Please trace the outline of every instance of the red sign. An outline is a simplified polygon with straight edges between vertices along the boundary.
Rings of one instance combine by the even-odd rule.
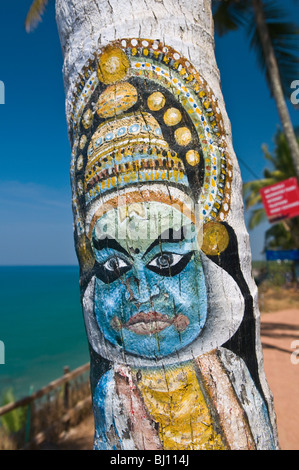
[[[270,222],[275,222],[284,219],[292,218],[298,216],[299,216],[299,186],[296,177],[292,177],[279,183],[260,189],[260,192],[267,216]]]

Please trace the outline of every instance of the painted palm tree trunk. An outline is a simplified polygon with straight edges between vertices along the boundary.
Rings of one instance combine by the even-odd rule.
[[[251,277],[251,259],[248,236],[244,224],[240,174],[232,146],[230,126],[220,89],[219,74],[215,60],[210,0],[167,0],[150,3],[144,1],[56,0],[57,20],[63,50],[67,121],[72,149],[71,168],[75,244],[80,266],[80,281],[83,310],[91,357],[91,381],[95,422],[94,448],[99,450],[202,449],[277,449],[278,443],[272,399],[263,370],[256,288]]]

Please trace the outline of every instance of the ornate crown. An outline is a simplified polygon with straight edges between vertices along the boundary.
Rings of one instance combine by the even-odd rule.
[[[207,84],[190,63],[177,52],[158,41],[142,39],[122,39],[101,49],[87,63],[73,92],[72,110],[69,114],[69,126],[73,143],[71,172],[73,185],[73,203],[78,235],[87,233],[83,223],[86,214],[97,211],[100,203],[114,197],[115,193],[134,188],[138,192],[150,184],[163,185],[167,184],[180,200],[181,191],[189,195],[199,207],[200,217],[203,222],[225,220],[229,209],[232,167],[225,149],[225,140],[220,112],[217,106],[217,101]]]

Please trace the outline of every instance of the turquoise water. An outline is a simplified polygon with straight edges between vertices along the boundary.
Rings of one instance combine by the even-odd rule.
[[[0,405],[1,396],[6,389],[12,387],[17,398],[27,395],[32,385],[35,391],[62,375],[64,366],[69,366],[71,370],[89,361],[88,346],[85,331],[80,301],[79,284],[79,272],[78,267],[66,267],[62,266],[38,267],[0,267],[0,339],[5,345],[5,364],[0,366]]]

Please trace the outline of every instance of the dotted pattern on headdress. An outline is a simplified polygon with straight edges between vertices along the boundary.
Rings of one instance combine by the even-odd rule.
[[[73,142],[71,172],[73,188],[73,205],[78,231],[84,232],[82,210],[103,192],[111,192],[128,184],[141,184],[147,181],[167,182],[187,190],[186,177],[194,200],[200,204],[200,217],[204,222],[225,220],[230,206],[230,192],[232,176],[232,166],[226,151],[224,130],[217,101],[208,85],[190,63],[176,51],[158,41],[143,39],[121,39],[97,51],[84,68],[74,92],[69,121]],[[158,123],[161,135],[154,136],[149,132],[147,146],[146,139],[134,139],[134,116],[138,115],[152,115]],[[107,133],[99,136],[104,142],[97,141],[100,148],[107,150],[95,160],[97,165],[91,165],[91,158],[95,156],[89,145],[98,129],[110,123],[112,128],[115,122],[119,124],[115,127],[116,137],[107,125]],[[128,110],[132,118],[131,127],[122,125],[121,118],[128,115]],[[109,148],[109,141],[119,144],[118,149]]]

